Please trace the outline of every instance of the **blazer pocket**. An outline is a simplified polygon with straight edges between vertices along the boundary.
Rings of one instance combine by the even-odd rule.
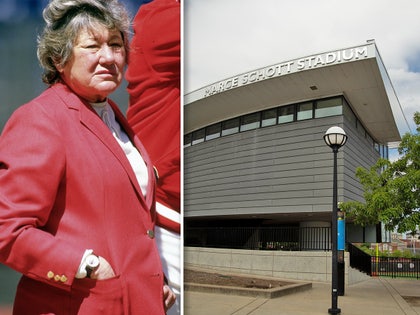
[[[99,280],[85,279],[75,280],[71,292],[71,305],[75,308],[76,314],[103,315],[124,315],[124,304],[122,284],[119,276],[117,276],[112,278],[104,280]]]

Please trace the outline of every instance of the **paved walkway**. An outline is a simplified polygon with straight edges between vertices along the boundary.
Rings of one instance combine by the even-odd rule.
[[[323,283],[313,283],[312,289],[306,291],[272,299],[267,299],[209,293],[202,293],[190,291],[185,291],[184,306],[184,315],[273,315],[277,314],[284,315],[323,315],[328,314],[328,310],[331,306],[331,285]],[[338,296],[338,306],[341,310],[341,315],[420,315],[420,280],[380,278],[369,278],[368,280],[346,287],[345,296]],[[403,297],[413,297],[410,305]]]
[[[328,310],[331,306],[331,295],[330,291],[331,285],[323,283],[313,283],[312,289],[306,291],[272,299],[267,299],[221,294],[186,291],[184,301],[184,315],[312,315],[328,315]],[[346,287],[345,296],[338,296],[338,306],[341,310],[341,315],[420,315],[420,280],[395,279],[383,278],[370,278],[368,280]],[[11,308],[0,307],[0,315],[11,315]],[[410,304],[402,297],[413,297]]]

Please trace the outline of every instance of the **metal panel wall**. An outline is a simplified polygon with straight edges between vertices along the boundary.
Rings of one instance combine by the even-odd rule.
[[[363,132],[363,128],[357,128],[355,122],[351,120],[345,119],[344,128],[348,136],[348,141],[344,148],[345,155],[344,156],[344,179],[345,177],[344,186],[344,200],[340,201],[347,201],[351,200],[360,201],[364,201],[362,188],[358,180],[355,176],[356,168],[360,166],[368,169],[375,164],[380,157],[379,152],[375,150],[373,140]]]
[[[341,116],[334,116],[279,125],[243,132],[194,145],[185,149],[184,160],[184,195],[185,217],[233,215],[271,214],[305,212],[331,212],[332,191],[333,153],[323,140],[323,135],[328,128],[334,125],[342,126],[349,135],[349,141],[338,153],[338,201],[361,198],[362,191],[354,175],[355,168],[360,165],[368,166],[375,161],[379,156],[350,121]]]

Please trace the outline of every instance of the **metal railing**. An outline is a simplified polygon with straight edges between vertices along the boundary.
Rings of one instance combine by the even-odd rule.
[[[420,258],[389,257],[387,256],[372,256],[362,250],[353,244],[348,244],[348,249],[350,256],[350,266],[366,273],[371,276],[399,278],[411,278],[420,279]]]
[[[420,259],[416,258],[390,257],[378,257],[372,256],[371,265],[372,265],[371,270],[372,268],[371,275],[373,276],[377,276],[397,278],[414,278],[418,280],[420,279]]]
[[[350,266],[354,268],[371,276],[372,272],[370,271],[372,271],[371,256],[356,246],[350,243],[347,246],[350,258]]]
[[[194,227],[185,229],[185,246],[198,247],[226,248],[239,249],[266,250],[278,250],[295,251],[314,250],[331,251],[331,227],[235,227]]]

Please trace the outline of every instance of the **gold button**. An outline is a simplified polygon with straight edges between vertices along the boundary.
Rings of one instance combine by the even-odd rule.
[[[54,274],[52,271],[48,271],[47,275],[48,279],[53,279],[55,275]]]
[[[61,282],[64,283],[69,279],[64,275],[62,275],[60,279]]]
[[[155,235],[154,236],[154,231],[152,230],[147,230],[147,234],[149,237],[149,238],[153,239]]]
[[[55,275],[54,278],[54,280],[58,282],[59,280],[60,282],[61,276],[59,275]]]

